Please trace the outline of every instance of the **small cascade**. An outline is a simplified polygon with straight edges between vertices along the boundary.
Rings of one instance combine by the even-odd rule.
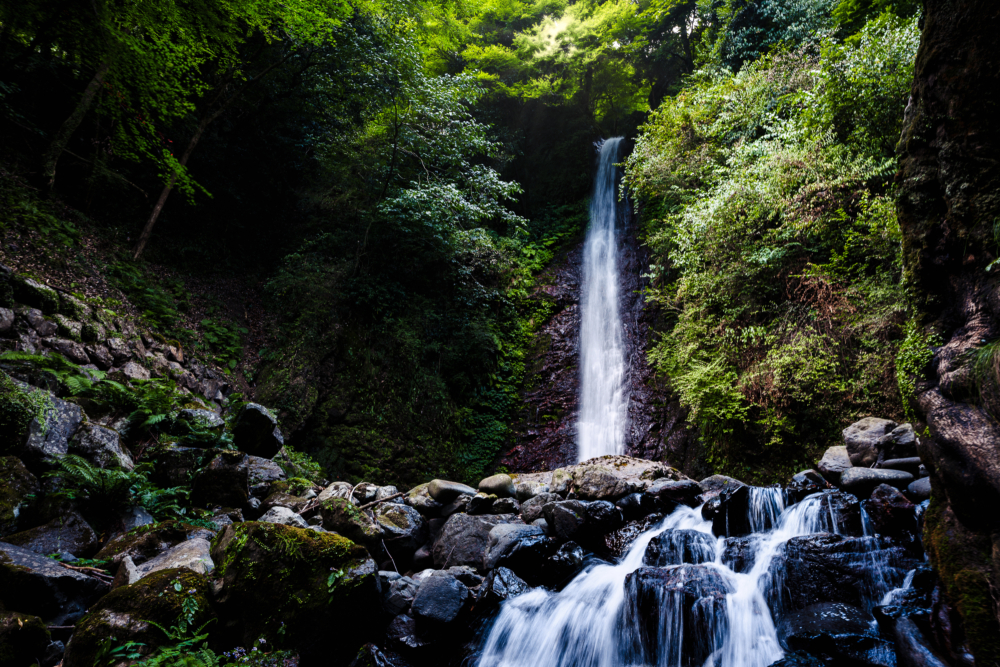
[[[619,168],[621,137],[606,140],[602,145],[590,208],[590,222],[584,248],[583,277],[581,292],[580,366],[580,409],[578,425],[578,460],[582,461],[602,455],[623,453],[626,422],[625,357],[619,299],[617,260],[617,222],[623,207],[618,200]]]
[[[847,537],[840,533],[860,534],[858,516],[842,517],[843,502],[833,493],[817,493],[786,507],[787,497],[781,489],[750,488],[745,511],[754,533],[742,538],[715,537],[711,522],[703,519],[700,508],[679,507],[656,526],[639,536],[619,563],[594,565],[583,571],[559,593],[537,588],[505,603],[484,642],[479,667],[611,667],[648,665],[662,667],[768,667],[784,655],[775,619],[786,612],[784,574],[789,548],[808,549],[817,544],[837,544],[833,551],[847,566],[864,568],[866,576],[858,607],[868,610],[891,597],[890,591],[903,580],[902,570],[889,561],[891,550],[880,549],[878,537]],[[872,625],[873,656],[886,653]],[[744,550],[744,558],[731,557],[734,543]],[[892,655],[885,654],[877,664],[894,664]]]

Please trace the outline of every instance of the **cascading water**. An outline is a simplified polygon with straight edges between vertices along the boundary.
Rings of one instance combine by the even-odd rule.
[[[618,200],[619,171],[617,167],[621,137],[606,140],[601,147],[599,162],[590,209],[590,224],[584,247],[583,280],[581,294],[580,366],[581,370],[580,412],[578,426],[578,459],[582,461],[598,456],[623,453],[626,416],[626,400],[624,388],[625,360],[618,291],[616,223],[621,209]]]
[[[781,489],[752,489],[747,513],[755,532],[747,542],[749,555],[738,565],[726,551],[726,538],[714,538],[711,522],[702,519],[700,508],[679,507],[657,526],[639,536],[619,563],[590,566],[558,593],[536,588],[506,602],[486,637],[478,667],[616,667],[645,665],[661,667],[767,667],[784,655],[772,615],[781,608],[781,558],[789,539],[837,531],[839,521],[827,494],[815,494],[787,508]],[[876,605],[902,576],[874,573],[866,597]]]

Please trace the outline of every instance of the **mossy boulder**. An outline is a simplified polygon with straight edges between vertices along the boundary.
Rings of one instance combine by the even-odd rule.
[[[324,528],[338,533],[357,543],[368,545],[378,541],[382,538],[383,532],[370,513],[355,507],[349,500],[341,498],[334,498],[323,501],[319,508],[319,512],[322,518]]]
[[[80,299],[70,294],[62,293],[60,296],[60,301],[59,312],[76,320],[81,320],[90,316],[90,307]]]
[[[49,632],[44,622],[39,617],[15,612],[0,612],[0,667],[23,667],[37,664],[42,659],[51,640]]]
[[[55,314],[60,309],[60,298],[56,291],[32,279],[21,276],[13,276],[11,282],[15,301],[39,309],[47,315]]]
[[[19,519],[24,508],[28,503],[30,495],[37,493],[39,488],[38,481],[15,456],[0,457],[0,539],[17,531]]]
[[[53,318],[56,322],[58,327],[57,332],[59,336],[77,342],[81,342],[82,338],[82,324],[65,316],[57,313]]]
[[[35,416],[37,410],[26,393],[19,388],[6,372],[0,371],[0,454],[17,454],[25,443],[31,423]]]
[[[133,584],[117,588],[97,602],[77,625],[73,635],[66,648],[63,667],[92,667],[99,664],[97,657],[103,642],[112,636],[117,643],[136,642],[144,645],[139,649],[144,655],[169,641],[164,632],[154,624],[167,628],[177,625],[184,615],[182,604],[191,599],[197,606],[189,627],[197,628],[216,617],[209,601],[209,588],[205,578],[183,567],[155,572]]]
[[[222,588],[216,600],[227,636],[231,642],[247,645],[263,637],[269,644],[292,648],[300,653],[303,666],[347,663],[361,644],[370,639],[381,626],[380,589],[376,565],[364,548],[341,536],[277,524],[251,522],[226,526],[213,543],[212,557],[222,577]]]
[[[156,556],[181,543],[196,537],[212,538],[211,530],[177,521],[168,521],[140,526],[122,535],[113,538],[96,554],[95,559],[119,563],[126,555],[140,563]]]

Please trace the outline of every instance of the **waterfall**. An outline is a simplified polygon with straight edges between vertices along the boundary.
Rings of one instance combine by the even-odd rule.
[[[786,543],[793,538],[837,531],[838,525],[826,494],[814,494],[787,508],[781,489],[754,489],[747,513],[756,525],[748,543],[752,556],[741,566],[724,557],[727,540],[713,536],[711,522],[702,519],[701,508],[678,507],[658,525],[639,536],[618,564],[591,565],[559,592],[536,588],[506,602],[485,638],[477,667],[767,667],[783,656],[774,618],[781,606],[779,599],[784,586],[781,563]],[[871,590],[866,592],[872,604],[892,598],[886,595],[899,578],[872,573]],[[656,539],[655,562],[651,562],[649,546]]]
[[[622,208],[618,202],[619,169],[615,165],[620,159],[619,152],[622,138],[607,139],[602,145],[590,209],[590,223],[584,247],[583,278],[581,293],[580,367],[581,375],[580,412],[578,426],[578,461],[608,454],[623,453],[626,416],[626,400],[624,388],[625,359],[618,290],[616,221]]]

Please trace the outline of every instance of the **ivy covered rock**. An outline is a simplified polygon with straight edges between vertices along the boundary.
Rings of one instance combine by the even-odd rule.
[[[38,664],[45,656],[51,640],[49,632],[44,622],[37,616],[13,612],[0,612],[0,667],[21,667]]]
[[[222,578],[222,588],[216,600],[225,630],[232,642],[247,645],[261,638],[300,652],[303,666],[347,663],[360,645],[371,638],[380,625],[380,586],[376,566],[364,548],[341,536],[277,524],[251,522],[226,526],[213,543],[212,555]]]
[[[16,532],[19,518],[23,509],[28,504],[28,496],[34,494],[38,491],[38,481],[15,456],[0,457],[0,538],[10,534]]]
[[[169,628],[183,622],[190,628],[197,628],[213,619],[215,615],[209,602],[209,588],[204,578],[187,569],[179,568],[158,571],[132,584],[115,589],[95,604],[78,624],[66,648],[63,667],[92,667],[101,663],[97,660],[103,641],[113,637],[116,643],[136,642],[143,644],[138,650],[145,654],[169,641],[164,632],[154,624]]]

